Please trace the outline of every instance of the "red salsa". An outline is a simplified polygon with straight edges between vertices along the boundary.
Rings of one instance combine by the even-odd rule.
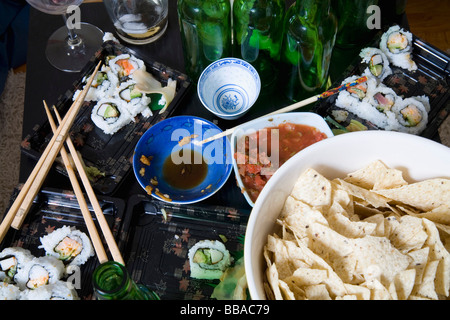
[[[238,151],[234,155],[238,168],[239,174],[243,183],[244,187],[252,201],[255,202],[261,191],[274,172],[291,157],[303,149],[327,137],[326,135],[314,127],[306,125],[289,123],[284,123],[274,127],[270,127],[256,131],[254,134],[246,135],[242,140],[238,142]],[[278,149],[272,150],[272,137],[278,138]],[[273,132],[274,129],[279,130]],[[276,141],[273,145],[276,146]]]

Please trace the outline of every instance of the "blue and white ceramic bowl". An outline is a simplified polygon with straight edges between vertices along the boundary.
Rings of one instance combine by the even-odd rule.
[[[235,58],[223,58],[212,63],[201,73],[198,83],[198,95],[200,100],[205,107],[207,109],[218,117],[229,120],[237,119],[246,113],[256,101],[260,93],[261,83],[259,75],[255,68],[250,64],[243,60]]]
[[[229,177],[233,168],[230,141],[225,137],[200,145],[193,143],[194,139],[200,141],[223,131],[214,124],[204,119],[192,116],[176,116],[161,121],[148,129],[137,143],[133,157],[133,167],[134,173],[139,183],[144,190],[148,191],[148,186],[152,187],[151,196],[161,201],[180,204],[187,204],[201,201],[213,195],[223,186]],[[178,153],[181,149],[189,151],[193,150],[202,155],[204,160],[207,164],[207,171],[206,176],[199,184],[188,189],[174,187],[165,180],[163,169],[165,161],[174,153]],[[139,158],[143,155],[151,160],[149,165],[143,164]],[[192,137],[191,143],[179,143],[183,138],[187,138]]]

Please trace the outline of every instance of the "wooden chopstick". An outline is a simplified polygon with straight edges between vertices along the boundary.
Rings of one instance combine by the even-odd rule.
[[[102,62],[99,62],[84,89],[74,102],[64,118],[63,123],[57,130],[48,144],[29,177],[23,186],[15,200],[5,216],[0,226],[0,242],[3,241],[5,235],[14,222],[14,228],[18,229],[21,225],[49,170],[55,159],[76,116],[84,101],[86,95]],[[18,216],[18,220],[14,221],[12,220]]]
[[[112,233],[106,220],[100,205],[86,173],[82,162],[70,137],[67,137],[66,142],[80,178],[82,182],[91,204],[104,237],[112,256],[114,261],[121,263],[122,265],[126,265],[125,264],[119,249]],[[56,108],[54,106],[53,108],[56,116],[59,122],[61,122],[61,118]]]
[[[367,81],[367,76],[363,76],[353,81],[342,84],[335,88],[330,89],[324,92],[285,107],[277,110],[273,112],[260,117],[253,119],[255,120],[264,117],[292,111],[308,105],[317,101],[322,98],[326,98],[347,89],[348,88]],[[226,130],[220,133],[206,139],[200,141],[194,140],[193,141],[194,144],[199,145],[212,141],[231,134],[238,128],[243,124],[234,127]]]
[[[76,197],[78,202],[90,237],[99,262],[103,263],[108,261],[108,258],[100,237],[98,233],[93,220],[86,201],[79,183],[75,172],[70,162],[69,155],[64,147],[61,147],[60,153],[62,158]],[[44,106],[53,132],[56,132],[57,128],[50,111],[47,105],[44,100]],[[67,137],[66,141],[70,140],[70,137]]]
[[[253,119],[256,120],[263,117],[264,117],[292,111],[300,108],[315,102],[323,95],[319,94],[298,102],[283,108],[277,110],[273,112],[260,117]],[[208,142],[227,136],[231,134],[237,129],[241,126],[239,124],[238,126],[228,129],[220,133],[200,141],[198,141],[194,140],[193,143],[197,145],[201,145]]]

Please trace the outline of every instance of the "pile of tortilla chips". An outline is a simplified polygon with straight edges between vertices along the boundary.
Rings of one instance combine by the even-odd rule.
[[[301,174],[285,204],[278,220],[281,230],[279,234],[270,234],[263,253],[267,263],[265,289],[268,299],[354,299],[358,300],[375,299],[445,299],[449,296],[450,280],[450,179],[437,178],[408,184],[404,179],[401,171],[389,168],[379,160],[369,165],[340,179],[329,180],[313,169],[309,169]]]

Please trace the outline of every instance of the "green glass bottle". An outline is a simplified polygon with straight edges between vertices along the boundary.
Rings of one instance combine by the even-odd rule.
[[[126,268],[121,264],[113,261],[109,261],[102,264],[95,269],[93,275],[93,284],[95,297],[99,300],[160,300],[158,295],[143,285],[137,284],[132,280]]]
[[[260,75],[262,87],[268,87],[276,83],[283,31],[283,22],[285,11],[285,1],[279,0],[234,0],[233,7],[233,56],[245,60],[253,65]]]
[[[375,29],[369,29],[368,23],[372,14],[369,9],[372,6],[378,5],[378,0],[360,0],[356,1],[352,0],[332,0],[332,7],[338,21],[338,30],[336,38],[336,46],[345,48],[350,47],[357,47],[359,49],[371,42],[375,34],[379,30]]]
[[[335,17],[331,10],[331,5],[330,0],[300,0],[291,5],[286,12],[283,41],[281,54],[280,69],[280,87],[291,101],[298,101],[308,98],[325,90],[327,82],[330,62],[333,49],[336,37],[337,27],[337,22]]]
[[[202,71],[211,63],[221,58],[230,57],[232,53],[231,42],[231,6],[229,0],[178,0],[178,15],[185,65],[185,70],[188,76],[196,83]]]

